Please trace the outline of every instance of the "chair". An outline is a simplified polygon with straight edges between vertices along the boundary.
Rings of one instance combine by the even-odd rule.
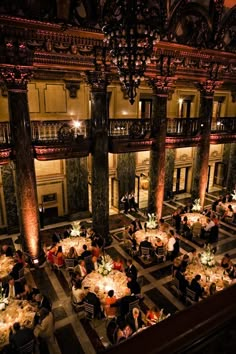
[[[141,247],[141,256],[144,258],[150,258],[150,248],[146,247]]]
[[[23,281],[25,278],[24,271],[24,267],[23,267],[19,270],[18,275],[18,279],[15,280],[15,282],[19,282],[19,283]]]
[[[67,258],[66,260],[65,258],[65,266],[66,270],[71,271],[73,271],[75,266],[75,259],[71,259]]]
[[[92,320],[94,319],[94,305],[90,304],[86,302],[84,302],[84,308],[85,314],[87,319]]]
[[[77,313],[79,313],[84,312],[85,308],[85,304],[83,302],[82,304],[77,302],[72,293],[71,296],[71,303],[73,310]]]
[[[133,308],[138,307],[139,309],[139,301],[141,300],[137,299],[133,301],[134,302],[129,303],[129,312],[131,312]]]
[[[35,341],[34,339],[24,345],[20,347],[19,348],[18,353],[21,354],[32,354],[34,353]]]
[[[157,260],[162,259],[163,261],[163,263],[166,259],[165,253],[165,249],[164,246],[160,246],[162,247],[158,247],[157,252],[155,254],[157,258]]]
[[[58,264],[58,257],[56,255],[52,255],[53,261],[53,266],[59,270],[65,265],[63,264]]]
[[[189,288],[187,286],[186,291],[186,302],[190,302],[189,303],[193,304],[197,303],[198,299],[197,301],[197,293]]]

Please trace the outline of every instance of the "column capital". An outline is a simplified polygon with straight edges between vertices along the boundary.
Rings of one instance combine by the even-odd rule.
[[[12,67],[0,68],[0,75],[4,82],[9,92],[10,91],[26,91],[28,82],[32,77],[33,75],[31,70],[32,69],[23,67],[17,66]]]
[[[163,97],[169,97],[169,95],[173,93],[175,86],[175,78],[171,77],[164,77],[160,76],[155,78],[150,78],[148,81],[148,85],[153,88],[154,93],[158,96]]]
[[[91,90],[97,92],[106,91],[106,89],[110,82],[110,76],[107,74],[103,72],[93,71],[87,71],[86,73],[86,77],[85,79],[91,88]]]
[[[214,95],[215,90],[221,86],[223,82],[222,81],[212,80],[208,80],[204,81],[201,82],[197,83],[196,82],[196,86],[199,90],[202,96],[206,97],[204,98],[212,99]]]
[[[80,88],[80,82],[70,81],[66,82],[66,88],[69,92],[70,99],[71,98],[77,98],[77,90],[81,89]]]

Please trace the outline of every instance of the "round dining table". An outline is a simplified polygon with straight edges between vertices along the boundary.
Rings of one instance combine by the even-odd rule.
[[[167,233],[165,232],[163,232],[157,229],[147,229],[146,233],[145,230],[139,230],[135,232],[135,234],[136,240],[138,245],[148,237],[148,241],[151,242],[153,247],[155,247],[157,240],[157,238],[160,238],[164,244],[165,245],[167,244],[168,240]]]
[[[209,219],[204,215],[200,213],[192,212],[194,213],[186,213],[181,215],[181,219],[183,223],[184,216],[185,217],[187,217],[188,223],[191,227],[193,223],[199,220],[202,225],[203,226],[205,227],[207,223],[207,219]]]
[[[56,245],[58,246],[62,246],[62,251],[65,257],[67,257],[68,254],[71,247],[74,247],[79,257],[84,250],[82,245],[86,245],[89,251],[91,248],[91,239],[86,237],[79,236],[75,236],[73,237],[69,237],[62,240]]]
[[[3,281],[5,280],[11,271],[15,263],[15,261],[13,257],[6,257],[5,255],[1,255],[0,258],[0,280]]]
[[[15,322],[19,322],[21,326],[32,328],[34,323],[35,313],[36,315],[35,308],[26,300],[6,300],[0,299],[0,305],[5,305],[5,311],[1,310],[0,319],[0,350],[9,343],[9,336],[10,330]]]

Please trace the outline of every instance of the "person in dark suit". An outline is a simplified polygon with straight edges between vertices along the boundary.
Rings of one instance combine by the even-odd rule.
[[[141,253],[141,249],[142,247],[149,248],[151,251],[153,248],[153,247],[151,243],[151,242],[148,241],[148,237],[146,237],[145,240],[144,239],[141,243],[140,241],[139,249],[140,255]]]
[[[4,288],[3,294],[4,293],[6,298],[20,298],[22,293],[23,293],[23,289],[22,285],[18,282],[15,282],[14,278],[11,276],[10,275],[8,282]]]
[[[49,310],[50,312],[52,308],[52,307],[51,303],[48,298],[40,293],[35,296],[35,301],[36,301],[38,305],[38,309],[45,308]]]
[[[135,301],[136,300],[138,300],[138,297],[134,295],[131,295],[130,291],[131,290],[127,289],[126,290],[125,296],[124,296],[116,301],[114,304],[110,305],[112,307],[119,307],[120,313],[121,318],[125,318],[125,317],[129,312],[129,304]]]
[[[128,259],[127,262],[127,268],[125,270],[126,276],[131,278],[135,280],[137,279],[137,271],[136,267],[132,264],[132,260],[130,259]]]
[[[84,300],[84,302],[86,302],[94,306],[94,317],[101,319],[102,316],[101,305],[100,299],[98,298],[99,288],[98,286],[95,286],[94,291],[95,292],[89,291]]]
[[[141,293],[141,289],[139,283],[137,282],[138,281],[131,278],[128,278],[127,286],[130,290],[131,294],[132,294],[136,295]]]
[[[203,297],[204,289],[200,284],[199,282],[201,279],[201,275],[198,274],[194,277],[196,278],[193,278],[191,282],[190,289],[194,291],[196,294],[196,301],[198,301],[200,296],[201,298]]]
[[[134,232],[135,232],[142,229],[142,226],[140,221],[137,217],[136,219],[131,222],[131,223],[134,227]]]
[[[178,279],[179,283],[179,287],[180,291],[184,294],[186,293],[186,287],[190,286],[189,285],[189,284],[184,275],[185,269],[181,267],[176,271],[175,276]]]
[[[3,245],[2,248],[2,250],[6,257],[13,257],[13,250],[11,246],[7,245]]]
[[[18,280],[19,278],[19,271],[24,267],[23,263],[21,263],[17,262],[13,267],[11,273],[10,271],[10,275],[15,279],[13,280]]]
[[[92,256],[92,252],[87,249],[87,245],[84,244],[83,246],[83,250],[84,250],[81,255],[81,256],[83,259],[87,257]]]
[[[12,351],[17,352],[19,351],[20,347],[30,342],[30,341],[35,339],[32,329],[28,328],[25,327],[21,328],[19,323],[17,322],[16,321],[13,325],[13,330],[11,327],[9,337],[10,348],[11,346]]]
[[[139,329],[144,325],[144,323],[142,319],[140,310],[136,307],[134,307],[131,312],[127,315],[126,320],[127,322],[131,328],[133,332],[135,332]]]

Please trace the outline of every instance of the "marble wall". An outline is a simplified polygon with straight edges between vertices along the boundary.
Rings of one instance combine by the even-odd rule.
[[[127,191],[129,193],[135,189],[135,180],[136,162],[135,153],[128,153],[124,154],[120,154],[118,155],[117,164],[117,178],[119,179],[120,185],[120,200]]]

